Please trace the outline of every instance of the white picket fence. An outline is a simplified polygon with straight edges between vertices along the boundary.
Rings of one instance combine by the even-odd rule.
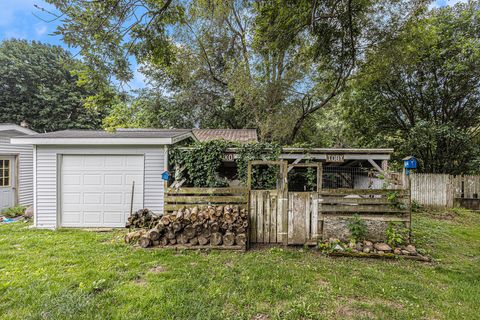
[[[410,176],[411,200],[425,206],[448,207],[454,207],[454,198],[462,198],[475,199],[480,197],[480,176],[465,175],[461,176],[456,176],[445,174],[421,174],[415,173]]]

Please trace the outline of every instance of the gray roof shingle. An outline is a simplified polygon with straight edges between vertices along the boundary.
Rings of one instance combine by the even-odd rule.
[[[256,129],[193,129],[192,131],[195,136],[199,141],[203,141],[218,140],[222,139],[227,141],[244,143],[253,142],[258,142],[257,133]]]
[[[67,130],[38,134],[30,137],[35,139],[50,138],[83,138],[87,139],[104,138],[174,138],[191,132],[191,129],[119,129],[114,132],[112,132],[101,130]]]

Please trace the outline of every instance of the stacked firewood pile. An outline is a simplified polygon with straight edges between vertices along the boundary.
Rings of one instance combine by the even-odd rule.
[[[226,205],[228,206],[209,206],[201,211],[198,207],[190,208],[185,208],[162,216],[154,227],[133,232],[126,235],[125,240],[128,244],[137,241],[140,246],[144,248],[153,246],[183,245],[192,247],[209,245],[226,247],[239,246],[243,247],[246,246],[248,222],[246,211],[238,206]]]
[[[128,217],[126,225],[126,228],[139,228],[150,229],[156,226],[160,220],[161,216],[162,215],[157,215],[152,212],[151,210],[147,209],[141,209],[139,210]]]

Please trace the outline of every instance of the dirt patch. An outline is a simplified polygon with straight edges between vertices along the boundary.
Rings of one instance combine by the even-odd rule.
[[[251,319],[252,320],[267,320],[270,318],[267,315],[263,314],[258,314],[254,315]]]
[[[322,278],[318,278],[316,281],[316,283],[318,286],[318,287],[322,288],[326,288],[330,286],[329,282],[326,280]]]
[[[142,286],[142,287],[147,286],[148,283],[147,282],[144,278],[140,277],[137,278],[133,281],[135,285]]]
[[[336,318],[341,319],[362,318],[371,319],[375,317],[373,313],[372,312],[356,308],[352,306],[346,305],[341,305],[336,308],[335,314]]]
[[[368,319],[375,318],[375,314],[368,310],[363,309],[362,306],[363,305],[370,308],[377,308],[381,306],[399,310],[405,307],[400,303],[394,301],[377,298],[370,299],[363,297],[359,297],[357,298],[345,298],[340,300],[340,305],[336,309],[334,314],[338,319],[351,318],[364,318]]]
[[[157,265],[159,266],[156,266],[150,269],[149,272],[152,273],[156,274],[165,272],[167,271],[163,266]]]

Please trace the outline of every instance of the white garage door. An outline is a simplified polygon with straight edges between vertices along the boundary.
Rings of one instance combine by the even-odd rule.
[[[61,174],[61,226],[66,227],[124,227],[130,211],[132,185],[135,181],[134,205],[133,209],[137,210],[143,206],[144,157],[137,155],[63,155]]]

